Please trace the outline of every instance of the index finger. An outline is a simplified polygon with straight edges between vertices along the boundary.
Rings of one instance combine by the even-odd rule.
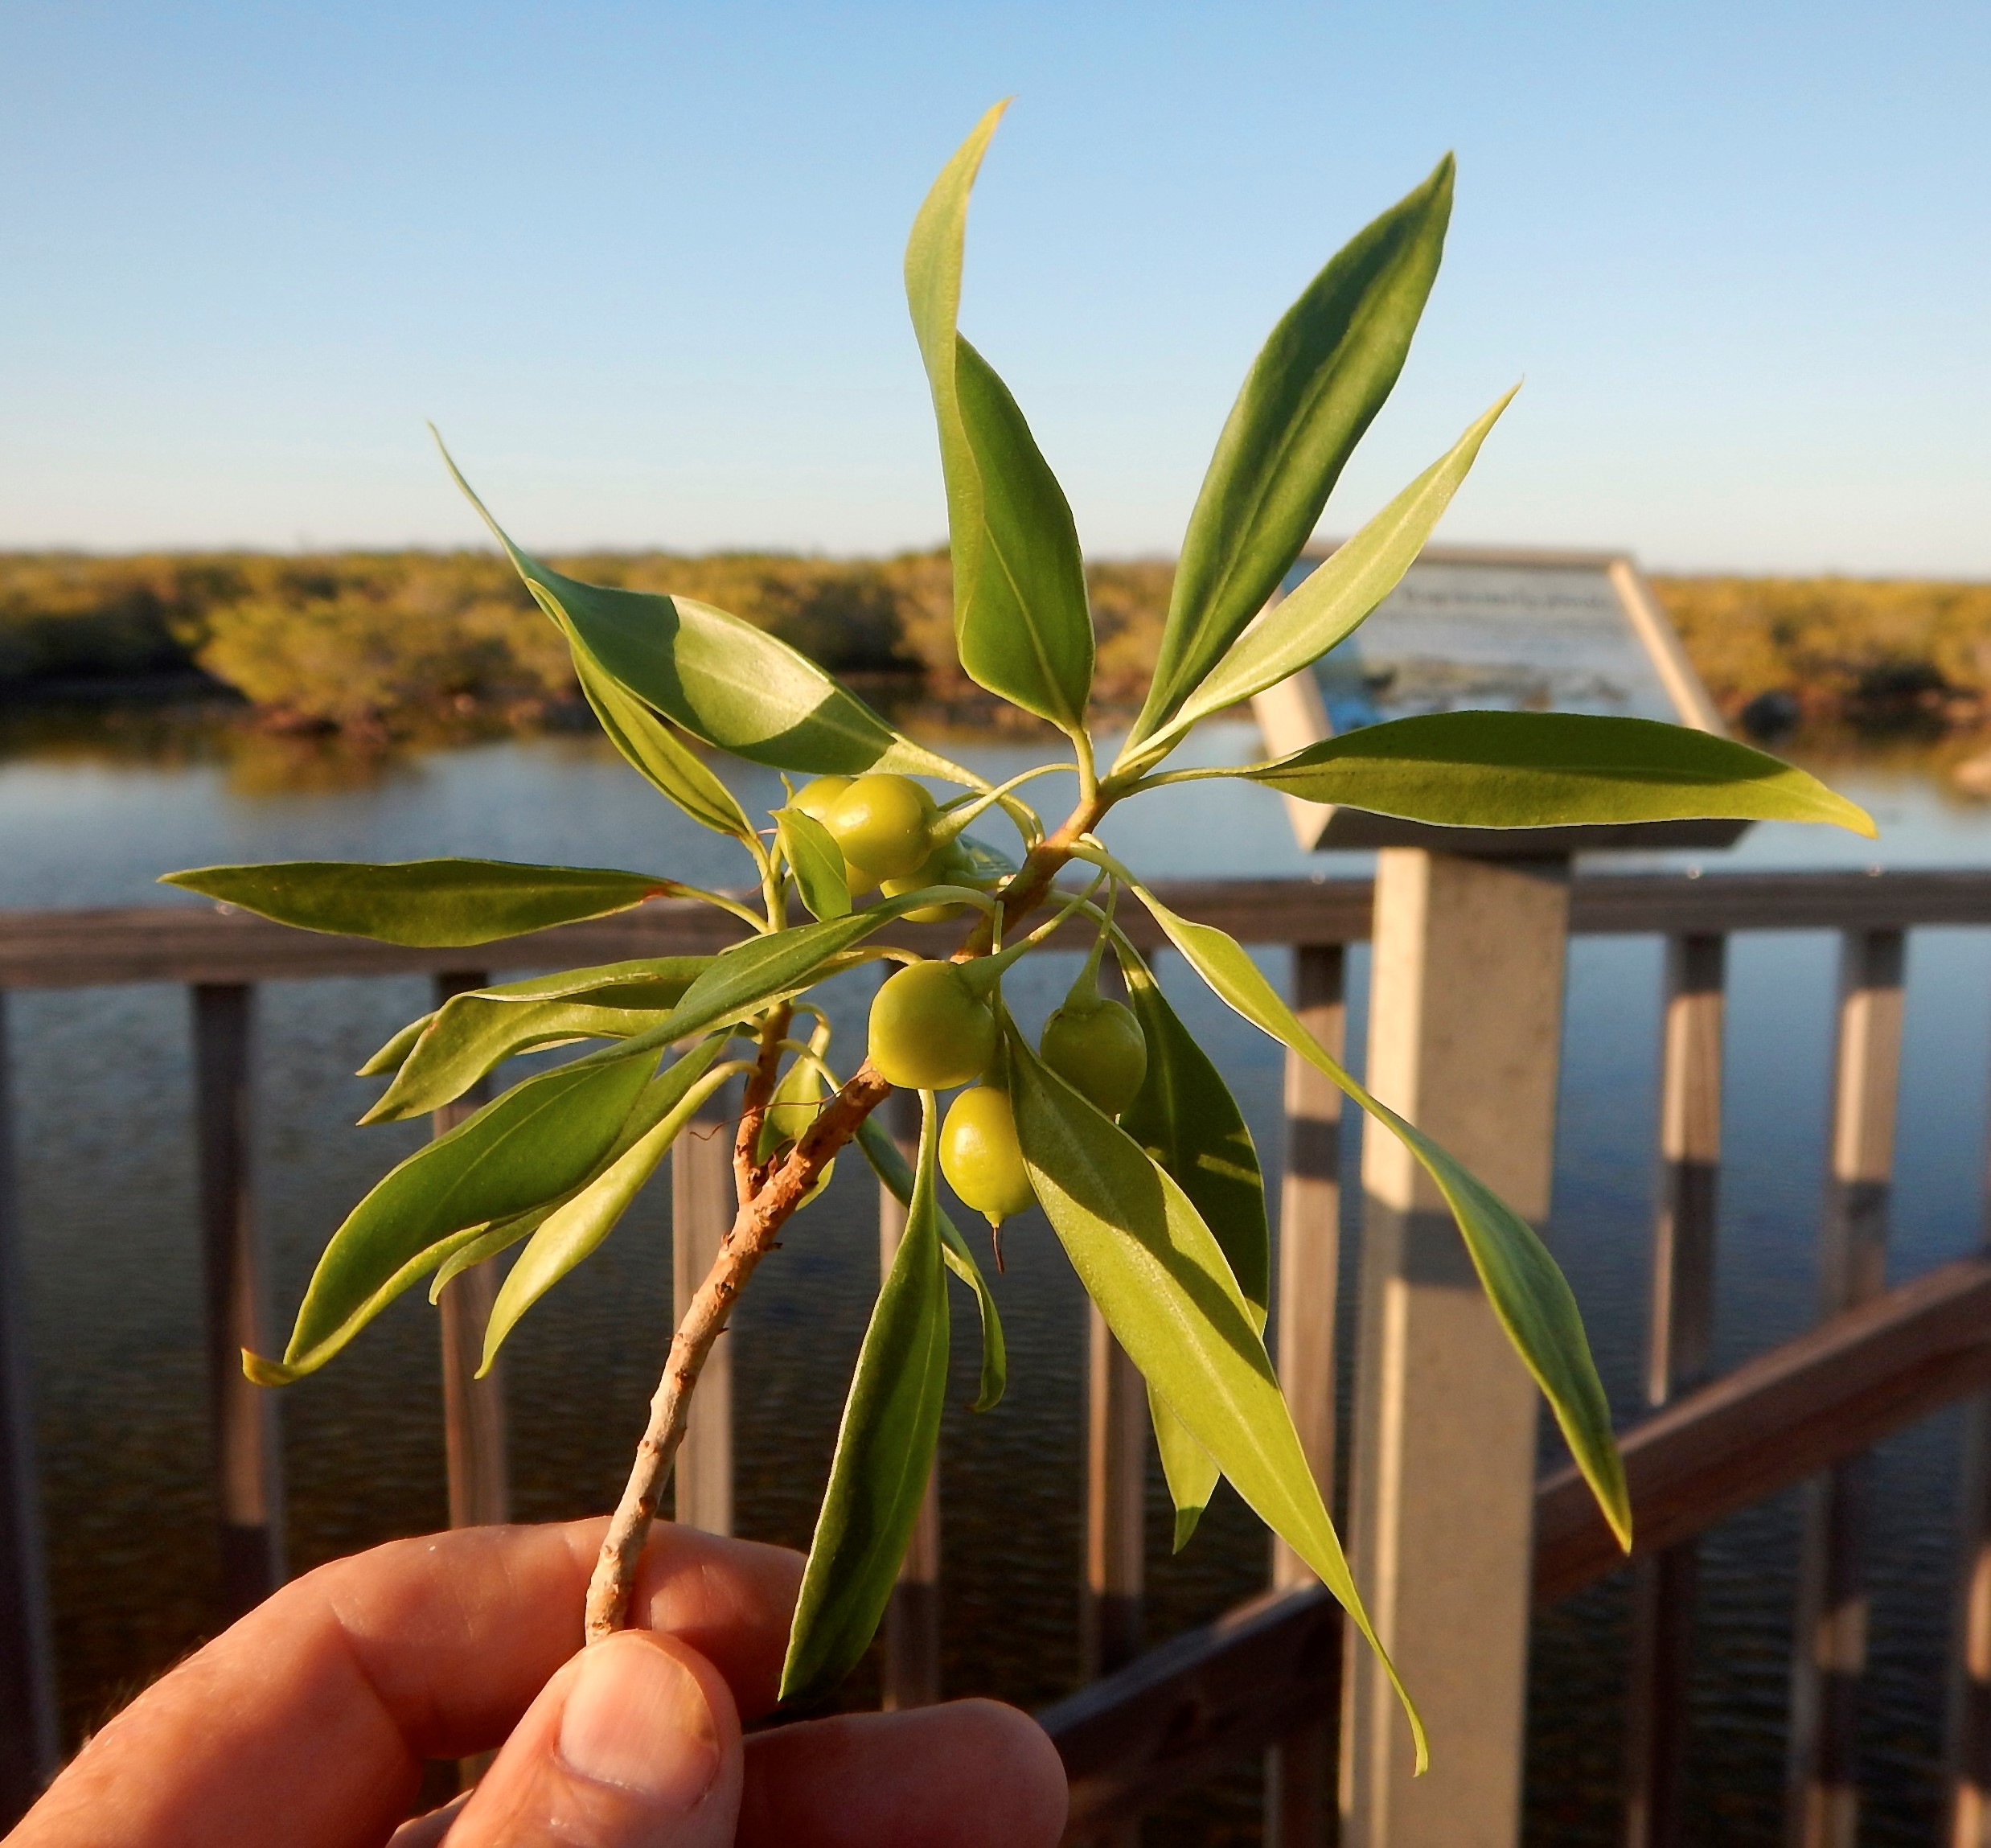
[[[413,1801],[424,1759],[462,1756],[499,1744],[549,1676],[581,1646],[582,1599],[606,1523],[595,1520],[552,1526],[474,1529],[390,1544],[324,1567],[291,1584],[172,1672],[99,1733],[24,1821],[10,1848],[110,1848],[113,1844],[174,1848],[226,1842],[243,1848],[339,1848],[383,1840]],[[791,1552],[660,1524],[647,1549],[631,1605],[634,1621],[682,1637],[724,1673],[745,1715],[772,1706],[801,1563]]]

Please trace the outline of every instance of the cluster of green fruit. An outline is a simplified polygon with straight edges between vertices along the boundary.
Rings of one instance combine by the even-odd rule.
[[[942,1123],[938,1152],[940,1166],[959,1197],[996,1226],[1034,1202],[1008,1094],[989,1074],[999,1041],[995,1011],[961,963],[926,961],[903,967],[881,986],[870,1013],[868,1057],[879,1074],[896,1086],[932,1092],[969,1085],[950,1104]],[[1038,1050],[1045,1064],[1107,1117],[1116,1118],[1135,1100],[1147,1076],[1147,1052],[1143,1030],[1131,1009],[1098,992],[1098,971],[1105,942],[1103,933],[1064,1001],[1045,1023]]]
[[[958,831],[950,827],[927,789],[907,776],[874,772],[855,778],[823,775],[806,784],[794,797],[792,805],[823,825],[844,855],[846,880],[853,898],[876,885],[888,898],[933,885],[980,884]],[[905,915],[916,922],[938,922],[959,914],[959,906],[938,905],[918,908]]]

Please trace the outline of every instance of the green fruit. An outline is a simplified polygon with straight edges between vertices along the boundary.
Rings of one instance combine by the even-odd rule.
[[[869,1023],[869,1057],[877,1071],[896,1087],[926,1090],[948,1089],[972,1082],[985,1070],[994,1053],[997,1035],[992,1010],[970,988],[957,964],[931,961],[913,964],[894,975],[882,985],[872,1005]]]
[[[853,778],[839,774],[817,777],[794,794],[790,805],[827,827],[829,815],[852,786]]]
[[[883,881],[882,892],[888,897],[938,885],[967,885],[970,864],[957,840],[946,843],[910,876]],[[918,907],[903,914],[909,922],[938,922],[958,916],[968,908],[962,903],[930,905]]]
[[[833,806],[823,822],[850,862],[879,878],[903,878],[916,872],[932,852],[930,830],[937,811],[932,797],[922,786],[906,777],[889,773],[871,773],[856,779]]]
[[[1088,998],[1069,999],[1050,1016],[1041,1036],[1040,1051],[1045,1063],[1106,1115],[1116,1118],[1138,1094],[1146,1075],[1147,1056],[1144,1037],[1135,1015],[1125,1005],[1095,994]]]
[[[938,1152],[939,1164],[951,1188],[966,1205],[983,1214],[993,1226],[1036,1203],[1017,1135],[1012,1107],[1007,1094],[985,1085],[962,1092],[950,1105],[943,1122]]]

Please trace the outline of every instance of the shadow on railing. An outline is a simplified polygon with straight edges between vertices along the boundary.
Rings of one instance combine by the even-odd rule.
[[[1696,1536],[1739,1508],[1808,1481],[1792,1711],[1792,1841],[1818,1846],[1851,1838],[1853,1721],[1865,1657],[1863,1452],[1942,1404],[1976,1395],[1969,1424],[1949,1773],[1955,1844],[1982,1841],[1991,1792],[1991,1255],[1957,1261],[1888,1292],[1881,1285],[1899,1049],[1905,933],[1920,926],[1991,925],[1991,874],[1952,873],[1576,876],[1550,869],[1558,933],[1658,934],[1669,940],[1659,1144],[1662,1163],[1647,1363],[1648,1415],[1622,1435],[1637,1527],[1627,1840],[1638,1848],[1679,1843]],[[248,1154],[257,982],[316,976],[429,971],[442,993],[486,980],[489,969],[712,951],[730,939],[721,917],[667,901],[618,918],[570,926],[466,952],[414,951],[298,932],[246,915],[176,906],[110,911],[0,914],[0,991],[175,982],[191,990],[210,1387],[226,1595],[232,1612],[266,1595],[281,1576],[283,1498],[271,1398],[243,1381],[236,1353],[269,1341]],[[1139,1382],[1094,1317],[1086,1491],[1086,1686],[1042,1714],[1072,1776],[1073,1838],[1131,1840],[1140,1812],[1249,1754],[1270,1753],[1266,1839],[1287,1847],[1334,1839],[1345,1662],[1339,1611],[1289,1555],[1275,1555],[1271,1590],[1209,1626],[1139,1650],[1146,1411]],[[1820,1325],[1722,1378],[1710,1380],[1726,937],[1764,929],[1837,930],[1843,941]],[[41,1546],[0,1011],[0,1826],[25,1807],[55,1764],[54,1678]],[[1333,1479],[1333,1302],[1339,1263],[1338,1103],[1307,1065],[1289,1062],[1278,1339],[1282,1374],[1310,1460],[1324,1485]],[[1167,904],[1252,942],[1293,946],[1299,1009],[1331,1051],[1341,1048],[1343,946],[1369,937],[1375,890],[1366,880],[1177,881],[1160,889]],[[450,1514],[459,1524],[503,1518],[507,1500],[501,1390],[470,1379],[489,1293],[472,1272],[445,1312]],[[1532,1503],[1533,1602],[1543,1606],[1624,1566],[1580,1482],[1569,1472],[1517,1489],[1524,1546]],[[889,1705],[938,1698],[938,1530],[930,1497],[886,1628],[883,1685]],[[678,1517],[721,1532],[731,1526],[730,1380],[708,1370],[679,1469]],[[732,1211],[723,1148],[690,1137],[673,1163],[675,1267],[680,1305]],[[1496,1789],[1519,1788],[1518,1686],[1480,1696],[1496,1759]],[[1357,1465],[1378,1475],[1381,1425],[1362,1423],[1385,1363],[1357,1356]],[[1390,1809],[1361,1797],[1341,1838],[1380,1847],[1394,1838]],[[887,1195],[880,1228],[887,1256],[902,1221]],[[1372,1044],[1371,1073],[1392,1053]]]

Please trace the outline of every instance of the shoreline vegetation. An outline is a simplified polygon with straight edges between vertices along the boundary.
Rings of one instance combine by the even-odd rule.
[[[242,552],[101,556],[69,552],[0,552],[0,701],[11,707],[224,700],[244,707],[241,723],[266,735],[326,737],[361,749],[566,728],[585,722],[564,644],[495,552],[410,551],[290,556]],[[1991,582],[1657,575],[1652,581],[1718,704],[1733,724],[1758,736],[1845,733],[1940,737],[1991,726]],[[718,605],[802,647],[894,712],[941,729],[989,728],[998,707],[961,673],[954,656],[948,558],[939,550],[854,561],[774,552],[565,554],[551,562],[576,577],[640,590],[667,590]],[[1135,704],[1151,670],[1174,570],[1171,561],[1101,561],[1086,569],[1098,639],[1098,691],[1103,701]]]

